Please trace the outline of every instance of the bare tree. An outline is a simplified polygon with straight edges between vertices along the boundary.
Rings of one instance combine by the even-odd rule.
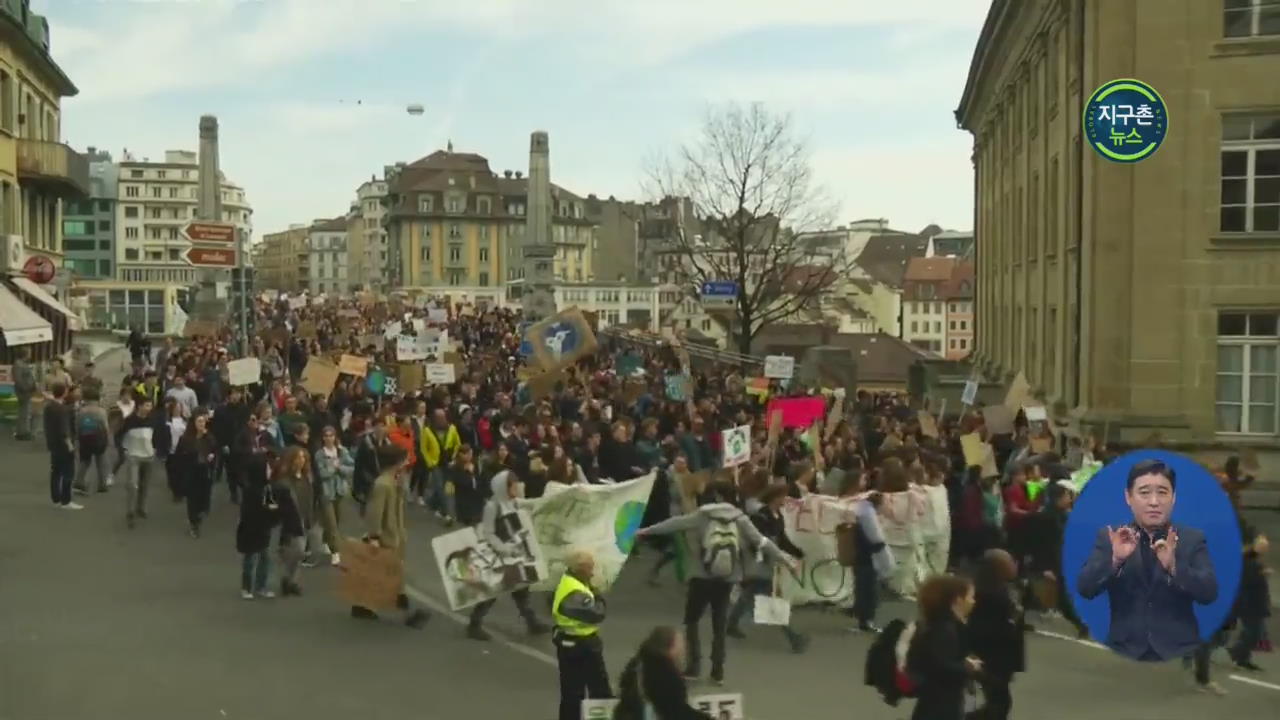
[[[738,334],[738,351],[748,355],[753,341],[766,325],[785,321],[818,304],[821,294],[851,268],[842,243],[826,248],[803,233],[828,227],[833,211],[814,181],[805,143],[795,136],[790,115],[775,115],[759,103],[746,106],[730,105],[710,110],[697,140],[656,161],[648,173],[650,189],[660,196],[688,197],[704,233],[699,237],[682,232],[672,239],[674,252],[681,257],[684,283],[696,297],[703,282],[732,281],[738,286],[733,328]]]

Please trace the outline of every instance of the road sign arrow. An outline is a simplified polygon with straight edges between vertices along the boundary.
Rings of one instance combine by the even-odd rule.
[[[236,253],[234,249],[209,248],[196,246],[188,249],[185,254],[185,258],[188,264],[197,267],[230,268],[236,266]]]
[[[231,244],[235,242],[236,234],[234,225],[224,223],[206,222],[189,222],[182,230],[182,234],[190,241],[194,243],[206,243]]]

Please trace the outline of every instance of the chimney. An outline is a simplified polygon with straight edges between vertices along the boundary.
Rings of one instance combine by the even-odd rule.
[[[518,180],[522,178],[524,172],[517,170],[514,173],[514,177]]]

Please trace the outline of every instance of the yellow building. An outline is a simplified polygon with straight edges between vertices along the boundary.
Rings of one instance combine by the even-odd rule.
[[[1128,0],[996,0],[982,29],[956,120],[974,136],[977,291],[976,362],[999,380],[1022,371],[1050,402],[1061,401],[1095,427],[1110,426],[1112,437],[1137,441],[1156,431],[1168,440],[1245,442],[1279,448],[1280,239],[1280,27],[1264,15],[1266,3],[1169,0],[1154,4]],[[1159,151],[1134,165],[1109,162],[1095,153],[1081,134],[1083,105],[1096,87],[1117,78],[1137,78],[1156,87],[1168,108],[1169,132]]]
[[[286,231],[265,234],[255,253],[256,285],[261,290],[272,289],[291,293],[309,289],[309,273],[310,269],[308,245],[310,225],[293,225]]]
[[[451,150],[438,151],[399,170],[389,184],[387,223],[390,244],[396,253],[402,287],[493,288],[523,277],[521,246],[525,235],[528,181],[521,173],[506,171],[500,176],[491,171],[486,157],[469,153],[456,153]],[[592,255],[596,241],[596,224],[586,218],[584,199],[552,184],[552,240],[556,248],[554,271],[558,281],[585,282],[593,280]]]

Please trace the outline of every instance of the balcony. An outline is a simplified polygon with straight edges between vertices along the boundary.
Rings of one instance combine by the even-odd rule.
[[[87,199],[90,191],[88,162],[85,156],[60,143],[25,139],[17,139],[17,169],[20,182],[35,186],[64,199]]]

